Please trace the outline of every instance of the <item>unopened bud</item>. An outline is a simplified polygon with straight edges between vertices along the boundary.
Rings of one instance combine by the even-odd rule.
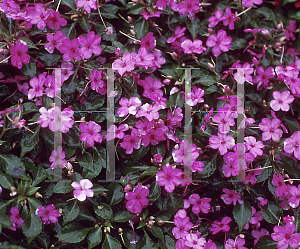
[[[166,85],[169,85],[171,81],[170,79],[166,79],[164,81],[163,79],[163,83]]]
[[[136,31],[135,33],[134,29],[130,29],[130,31],[132,35],[136,35]]]
[[[209,109],[209,105],[207,104],[205,104],[203,105],[204,109]]]
[[[213,29],[209,28],[208,27],[208,32],[211,34],[214,32]]]
[[[154,220],[156,218],[152,216],[149,217],[150,220]]]
[[[134,21],[132,19],[129,15],[128,17],[128,22],[131,23]]]
[[[282,27],[282,23],[280,23],[277,25],[277,29],[281,30],[283,26]]]
[[[225,93],[229,93],[231,90],[229,86],[227,85],[226,84],[224,89]]]
[[[131,188],[132,188],[130,184],[127,184],[124,188],[124,192],[127,192],[131,190]]]
[[[11,196],[15,196],[17,193],[16,188],[14,187],[9,188],[11,189],[10,197]]]
[[[42,198],[43,196],[38,192],[35,193],[35,198]]]
[[[282,43],[285,41],[286,37],[284,36],[285,37],[282,37],[278,40]]]
[[[121,51],[118,47],[116,50],[115,48],[115,54],[117,57],[121,57]]]
[[[174,147],[175,150],[178,150],[179,149],[179,145],[177,143]]]
[[[158,223],[160,225],[162,225],[164,222],[162,220],[158,220],[157,224]]]
[[[181,81],[177,81],[176,80],[175,85],[181,86],[185,84]]]
[[[210,69],[214,69],[215,67],[213,64],[209,63],[208,62],[208,66]]]
[[[123,232],[123,229],[122,228],[118,228],[118,232],[121,233]]]

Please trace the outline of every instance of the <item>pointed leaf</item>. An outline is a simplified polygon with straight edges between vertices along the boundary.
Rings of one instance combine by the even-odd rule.
[[[237,202],[233,210],[233,216],[235,220],[238,225],[239,231],[241,232],[246,224],[247,224],[252,216],[252,212],[251,205],[247,202],[245,200],[243,204],[241,204]]]

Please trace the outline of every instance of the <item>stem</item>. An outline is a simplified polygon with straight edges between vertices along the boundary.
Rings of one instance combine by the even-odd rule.
[[[248,8],[235,16],[238,17],[243,14],[250,10],[251,9],[253,8],[251,7]]]
[[[140,40],[138,40],[126,34],[121,31],[119,31],[120,33],[133,40],[136,41],[140,42]]]
[[[283,62],[284,48],[284,46],[282,46],[282,52],[280,60],[281,65]]]
[[[1,61],[0,60],[0,64],[4,62],[9,59],[12,55],[10,55],[10,56],[6,58]]]
[[[100,10],[100,5],[98,1],[98,7],[97,7],[99,15],[103,24],[105,26],[105,30],[107,28],[105,23],[102,17]]]
[[[59,0],[58,5],[56,9],[56,11],[58,11],[61,1],[62,0]]]

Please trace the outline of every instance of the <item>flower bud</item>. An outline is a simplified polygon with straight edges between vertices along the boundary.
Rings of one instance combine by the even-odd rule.
[[[35,193],[35,198],[42,198],[43,196],[38,192]]]
[[[169,85],[171,81],[170,79],[166,79],[164,81],[163,79],[163,83],[166,85]]]
[[[215,67],[213,64],[209,63],[208,62],[208,66],[210,69],[214,69]]]
[[[123,229],[122,228],[118,228],[118,232],[121,233],[123,232]]]
[[[128,22],[131,23],[134,21],[132,19],[129,15],[128,17]]]
[[[282,37],[278,40],[282,43],[285,41],[286,37],[284,36],[285,37]]]
[[[208,32],[211,34],[214,32],[213,29],[209,28],[208,27]]]
[[[204,109],[209,109],[209,105],[207,104],[205,104],[203,105]]]
[[[282,28],[282,23],[280,23],[277,25],[277,29],[281,30]]]
[[[14,187],[9,188],[11,189],[10,197],[11,196],[15,196],[17,193],[16,188]]]
[[[131,190],[131,188],[132,188],[130,184],[127,184],[124,188],[124,192],[127,192]]]
[[[226,84],[224,89],[225,93],[229,93],[231,90],[229,86],[227,85]]]
[[[162,220],[158,220],[157,224],[158,223],[160,225],[162,225],[164,222]]]
[[[136,31],[135,33],[134,29],[130,29],[130,31],[132,35],[136,35]]]
[[[107,27],[105,30],[107,35],[111,36],[114,32],[113,29],[113,27]]]
[[[121,57],[121,51],[118,47],[116,50],[115,48],[115,54],[117,57]]]

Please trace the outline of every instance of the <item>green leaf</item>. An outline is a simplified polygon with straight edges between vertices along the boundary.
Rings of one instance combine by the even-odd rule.
[[[268,179],[272,173],[272,169],[271,167],[269,168],[263,169],[261,174],[257,176],[257,183],[262,182]],[[271,165],[271,158],[270,156],[267,158],[262,162],[261,162],[256,166],[259,166],[260,164],[261,168],[263,168]]]
[[[248,43],[247,42],[245,39],[239,38],[235,38],[237,39],[233,39],[232,43],[230,45],[230,50],[234,50],[246,48]]]
[[[179,195],[173,193],[169,193],[168,198],[168,204],[167,202],[168,211],[173,214],[174,214],[179,210],[177,209],[183,208],[184,204],[183,198]]]
[[[122,249],[122,247],[119,241],[111,236],[107,233],[106,233],[104,242],[102,246],[102,249]]]
[[[134,25],[134,30],[136,34],[137,38],[137,39],[141,39],[142,38],[148,34],[149,25],[147,21],[143,18],[139,19]]]
[[[41,233],[42,229],[42,223],[40,218],[32,212],[30,214],[24,221],[22,228],[24,234],[27,239],[28,244],[30,244],[33,239]]]
[[[34,78],[36,75],[36,63],[32,57],[30,57],[30,60],[28,64],[24,64],[23,63],[22,68],[21,70],[23,74],[30,77],[30,78]]]
[[[96,228],[93,228],[95,229],[91,230],[87,236],[88,245],[88,249],[89,249],[93,248],[101,243],[102,237],[102,228],[100,227]]]
[[[159,170],[155,166],[151,166],[145,170],[141,175],[141,177],[149,175],[156,175]]]
[[[3,167],[5,172],[10,175],[17,178],[22,178],[24,175],[25,167],[23,163],[19,157],[12,155],[6,155],[0,154],[1,161],[2,163],[2,167]]]
[[[146,155],[149,150],[149,146],[146,147],[142,146],[137,150],[134,150],[132,154],[132,158],[134,162],[135,160],[135,162],[142,158],[142,157]]]
[[[74,10],[76,9],[76,1],[74,0],[62,0],[61,3],[61,4],[65,5]]]
[[[67,38],[73,40],[71,39],[75,39],[76,37],[76,31],[75,27],[77,22],[73,22],[72,24],[67,24],[66,26],[62,27],[60,27],[60,29],[64,35],[66,35]]]
[[[0,34],[4,36],[5,38],[10,39],[10,32],[9,31],[4,29],[1,27],[0,28]]]
[[[105,191],[109,191],[108,190],[100,185],[96,184],[95,183],[91,189],[94,191],[94,195],[97,195]]]
[[[247,202],[245,200],[243,204],[241,204],[237,202],[233,210],[233,216],[237,224],[238,224],[239,232],[241,232],[246,224],[247,224],[252,216],[252,212],[251,205]]]
[[[106,195],[108,201],[111,206],[113,206],[120,202],[121,202],[124,197],[124,194],[122,186],[120,184],[112,182],[108,187],[108,191]]]
[[[77,205],[77,200],[72,200],[67,203],[68,204],[64,207],[63,212],[63,225],[67,224],[67,223],[76,219],[79,214],[80,210],[78,204]]]
[[[147,197],[149,201],[150,202],[154,202],[158,199],[161,194],[161,189],[159,185],[158,185],[156,181],[154,181],[151,185],[149,191],[149,195]]]
[[[99,216],[104,219],[112,219],[113,217],[113,212],[111,208],[108,204],[104,203],[100,203],[99,206],[94,206],[95,213]]]
[[[43,232],[41,232],[37,237],[37,239],[41,245],[45,248],[49,248],[50,243],[50,239],[48,235]]]
[[[202,161],[203,162],[205,167],[204,168],[202,172],[197,172],[196,174],[196,178],[199,179],[203,179],[209,177],[215,172],[216,168],[216,155],[213,156],[209,158],[203,158]]]
[[[26,192],[26,195],[29,196],[35,194],[38,189],[40,189],[40,187],[29,187]]]
[[[298,178],[300,177],[300,173],[298,167],[297,169],[297,164],[295,160],[289,157],[285,156],[281,154],[280,153],[280,157],[282,160],[284,168],[288,173],[289,175],[295,177],[293,178]]]
[[[100,9],[100,10],[102,17],[110,19],[117,18],[118,18],[116,15],[117,10],[121,7],[119,7],[116,5],[108,4],[103,5]]]
[[[45,53],[37,53],[38,57],[43,61],[46,66],[51,66],[57,62],[61,59],[61,55]]]
[[[36,47],[34,43],[33,43],[26,37],[22,37],[18,40],[24,41],[28,46],[28,48],[31,48],[38,49],[38,47]]]
[[[133,214],[128,211],[118,211],[118,212],[114,214],[114,221],[117,222],[126,222],[131,219],[132,219],[133,215]]]
[[[80,224],[76,222],[72,222],[61,229],[61,231],[55,236],[58,238],[68,243],[78,243],[85,239],[85,238],[87,234],[92,228],[85,228]]]
[[[289,3],[293,3],[299,1],[297,0],[283,0],[281,4],[283,6]]]
[[[42,205],[40,201],[38,199],[31,197],[27,197],[28,202],[31,210],[34,211],[40,206]]]
[[[256,12],[264,15],[267,19],[272,21],[276,23],[274,24],[277,24],[277,19],[273,11],[269,8],[265,7],[260,7],[262,8],[259,8]]]
[[[100,168],[100,172],[102,168],[106,168],[106,161],[107,163],[106,158],[107,158],[106,153],[106,149],[102,148],[99,148],[94,146],[92,147],[93,149],[93,158],[95,167]]]
[[[293,118],[284,116],[280,119],[282,120],[284,125],[288,126],[289,130],[291,133],[292,134],[297,131],[299,130],[299,128],[298,124]]]
[[[53,190],[54,193],[65,193],[63,194],[71,192],[73,189],[71,185],[71,181],[67,180],[63,180],[65,181],[59,181],[55,186]]]
[[[79,155],[77,160],[80,166],[89,170],[93,170],[93,159],[91,154],[87,152],[83,153],[85,154]]]
[[[262,249],[260,248],[269,249],[277,249],[277,246],[278,242],[271,239],[270,236],[264,236],[262,237],[261,237],[257,243],[253,248],[254,249]]]
[[[165,146],[161,143],[160,143],[157,145],[152,147],[151,150],[152,155],[159,154],[163,157],[164,157],[166,151]]]
[[[179,91],[175,93],[171,95],[170,94],[169,101],[172,107],[178,107],[182,108],[184,104],[184,100],[182,96],[180,91]]]
[[[40,127],[38,127],[33,134],[29,132],[28,132],[24,134],[23,135],[20,143],[21,147],[21,157],[23,157],[26,153],[31,151],[36,145],[39,141],[39,135]]]
[[[97,93],[92,93],[94,94],[90,94],[86,102],[85,107],[86,105],[86,110],[92,110],[94,111],[100,109],[103,105],[105,101],[105,97]]]
[[[128,14],[133,14],[137,15],[141,13],[145,8],[143,4],[137,3],[139,4],[137,4],[130,8],[130,12],[129,10]]]
[[[36,103],[31,102],[27,102],[23,104],[23,110],[22,108],[23,114],[23,115],[33,112],[38,112],[39,110],[39,108],[34,104]]]
[[[151,229],[152,234],[156,237],[163,240],[164,237],[163,232],[161,228],[156,226],[153,226]]]
[[[6,189],[11,189],[9,188],[14,187],[13,181],[12,177],[11,177],[8,175],[4,173],[0,172],[0,182],[2,187]]]
[[[86,16],[82,16],[84,17],[80,18],[79,22],[80,26],[84,31],[89,32],[90,28],[90,25],[87,21],[88,17]]]
[[[198,17],[195,17],[193,20],[189,19],[187,21],[187,28],[191,34],[194,40],[196,38],[199,33],[199,32],[201,28],[201,23]]]
[[[9,217],[6,215],[2,213],[0,213],[0,224],[1,224],[3,228],[13,228],[13,225]]]
[[[143,240],[141,242],[140,247],[137,248],[141,249],[158,249],[158,244],[153,243],[153,242],[148,235],[144,229],[144,232],[145,234]]]
[[[80,135],[79,131],[76,129],[70,129],[67,133],[63,133],[62,136],[64,142],[71,147],[80,148],[81,148]]]
[[[168,76],[172,76],[173,79],[177,79],[177,75],[175,71],[171,69],[159,69],[158,71],[162,73],[163,75]]]
[[[39,165],[36,170],[36,171],[33,172],[33,181],[31,185],[34,186],[35,186],[44,180],[47,176],[47,174],[43,167],[40,165]]]
[[[281,207],[277,205],[272,202],[269,201],[268,203],[268,207],[264,209],[261,209],[262,214],[265,220],[269,223],[273,224],[277,224],[279,220],[282,215],[282,211],[283,212]]]

